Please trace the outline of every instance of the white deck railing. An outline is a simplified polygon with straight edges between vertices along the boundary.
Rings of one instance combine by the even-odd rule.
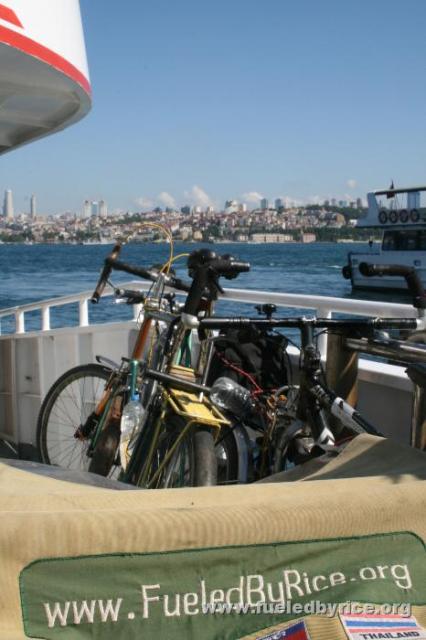
[[[314,313],[317,317],[328,318],[334,313],[341,313],[364,316],[393,317],[416,317],[416,310],[411,305],[383,302],[340,298],[324,296],[269,292],[253,290],[225,289],[225,294],[222,299],[233,302],[250,303],[254,304],[265,303],[272,303],[279,307],[306,309]],[[1,332],[1,321],[6,318],[15,318],[15,334],[21,334],[26,333],[26,314],[36,311],[41,311],[41,331],[47,331],[51,330],[50,317],[50,309],[78,303],[79,307],[79,322],[77,326],[84,327],[89,326],[89,302],[92,295],[91,291],[78,293],[0,310],[0,334]],[[138,290],[147,290],[149,286],[138,282],[133,281],[119,285],[123,288],[134,288]],[[114,290],[110,287],[106,287],[103,296],[112,295]],[[138,317],[141,308],[135,305],[134,312],[134,319]]]
[[[83,363],[92,362],[98,353],[119,361],[122,354],[126,355],[137,328],[135,322],[119,320],[115,314],[104,313],[104,321],[96,314],[92,323],[89,311],[90,291],[0,310],[0,323],[6,320],[8,333],[0,336],[0,352],[3,358],[2,387],[0,391],[0,415],[6,416],[6,423],[0,426],[0,436],[15,442],[34,443],[36,418],[43,398],[51,384],[66,370]],[[402,367],[360,358],[359,364],[360,409],[372,423],[383,426],[384,432],[397,434],[401,431],[399,423],[410,423],[412,385]],[[407,305],[320,296],[233,289],[227,289],[224,299],[231,302],[251,304],[272,303],[281,308],[294,309],[296,315],[306,308],[308,315],[313,314],[327,319],[336,313],[359,316],[412,317],[416,315],[415,309]],[[51,330],[51,310],[71,304],[78,305],[78,316],[69,314],[60,328]],[[326,358],[327,334],[321,334],[318,343],[322,356]],[[119,285],[124,288],[148,289],[139,282],[134,281]],[[34,330],[34,312],[41,313],[41,330]],[[290,356],[297,362],[298,348],[290,346],[288,350]],[[135,305],[133,312],[135,321],[139,317],[140,307]],[[113,295],[113,288],[107,288],[104,295]],[[217,310],[221,313],[219,304]]]

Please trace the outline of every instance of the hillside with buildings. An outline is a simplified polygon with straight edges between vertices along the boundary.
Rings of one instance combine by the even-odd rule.
[[[265,198],[259,202],[259,207],[249,210],[247,206],[234,200],[226,201],[223,210],[217,211],[212,207],[184,206],[179,209],[157,207],[148,211],[109,213],[105,200],[93,202],[86,199],[80,212],[66,212],[55,215],[44,215],[37,210],[36,196],[31,196],[29,211],[20,213],[14,212],[12,191],[7,190],[4,197],[3,214],[0,218],[0,242],[52,243],[113,242],[118,239],[139,242],[160,240],[157,232],[141,224],[145,222],[155,222],[167,225],[171,230],[175,241],[194,242],[232,242],[277,243],[292,242],[335,241],[343,239],[361,239],[370,237],[371,232],[355,228],[356,220],[367,213],[359,198],[356,202],[326,201],[321,205],[285,206],[281,199],[277,199],[272,206]]]

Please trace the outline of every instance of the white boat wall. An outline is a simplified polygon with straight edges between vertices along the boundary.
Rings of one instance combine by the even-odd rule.
[[[379,265],[390,264],[397,264],[415,268],[426,288],[426,186],[373,191],[367,194],[368,206],[368,213],[366,217],[358,220],[357,227],[364,228],[379,229],[383,231],[383,240],[380,248],[370,242],[365,251],[354,251],[348,253],[348,263],[343,269],[343,276],[351,280],[353,288],[376,289],[393,289],[406,290],[407,286],[404,279],[387,276],[366,277],[360,273],[359,266],[362,262],[372,262]]]
[[[44,396],[55,380],[67,370],[79,364],[94,362],[96,354],[102,355],[119,362],[121,357],[129,354],[137,334],[139,307],[134,307],[134,321],[93,324],[89,322],[89,300],[93,292],[89,291],[80,294],[54,299],[0,311],[0,320],[5,326],[12,316],[15,320],[15,333],[0,336],[0,361],[4,364],[0,370],[0,438],[17,445],[22,457],[35,457],[36,420]],[[412,436],[410,431],[413,396],[413,386],[402,367],[360,358],[359,365],[359,398],[358,407],[365,417],[386,435],[406,444],[411,444]],[[246,314],[254,315],[253,304],[272,303],[279,308],[292,308],[298,315],[302,308],[321,317],[331,317],[335,313],[366,316],[415,317],[415,309],[407,305],[317,296],[228,289],[225,299],[247,304]],[[50,324],[51,309],[72,304],[79,306],[79,326],[70,326],[52,330]],[[26,332],[26,314],[40,313],[41,331]],[[297,372],[298,350],[291,346],[289,352],[294,361],[293,370]],[[326,351],[326,335],[319,337],[319,346],[324,358]],[[122,287],[143,289],[141,283],[131,282]],[[217,309],[220,315],[220,301]]]
[[[60,130],[80,120],[91,109],[91,88],[81,18],[79,0],[6,0],[0,4],[0,154],[21,145]]]

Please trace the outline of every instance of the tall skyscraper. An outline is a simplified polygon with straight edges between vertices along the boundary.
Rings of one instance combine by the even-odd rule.
[[[104,200],[100,200],[98,203],[98,208],[99,216],[102,218],[107,218],[108,213],[107,206],[106,202]]]
[[[34,194],[31,196],[30,205],[30,215],[33,220],[36,216],[36,197]]]
[[[260,206],[261,210],[267,210],[269,206],[269,203],[267,198],[262,198],[260,202]]]
[[[12,191],[9,189],[5,191],[3,210],[3,214],[5,218],[9,219],[9,220],[14,218],[13,199],[12,195]]]
[[[92,201],[91,204],[91,216],[97,217],[99,214],[99,203],[96,201]]]
[[[85,200],[83,205],[82,218],[83,219],[87,219],[90,217],[91,213],[91,204],[89,200]]]
[[[282,198],[277,198],[275,201],[275,208],[277,211],[281,211],[285,208],[284,203]]]

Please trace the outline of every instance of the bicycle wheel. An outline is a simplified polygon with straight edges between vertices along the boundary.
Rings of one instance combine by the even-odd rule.
[[[87,454],[90,444],[90,436],[84,440],[76,439],[74,435],[78,427],[86,422],[100,400],[104,391],[106,382],[110,377],[111,371],[103,366],[95,364],[76,366],[64,374],[56,381],[47,394],[44,400],[38,417],[37,428],[37,448],[42,462],[66,468],[81,470],[88,470],[90,459]]]
[[[160,437],[154,457],[151,471],[149,475],[150,479],[147,484],[149,488],[169,488],[203,486],[212,486],[217,484],[217,469],[218,467],[212,431],[199,425],[193,425],[178,443],[177,441],[185,426],[185,422],[179,416],[174,416]],[[162,462],[173,448],[176,447],[168,461],[161,470]]]
[[[238,448],[234,429],[224,424],[221,428],[219,435],[215,443],[215,453],[217,464],[217,485],[230,484],[236,484],[239,480],[239,461]]]

